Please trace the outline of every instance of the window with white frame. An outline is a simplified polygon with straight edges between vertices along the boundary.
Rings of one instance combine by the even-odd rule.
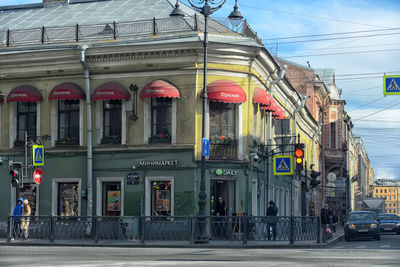
[[[229,144],[235,142],[237,138],[236,135],[236,104],[231,103],[215,102],[210,102],[209,107],[209,131],[212,144],[213,143]]]
[[[172,98],[151,98],[151,133],[149,143],[171,143],[172,121]]]
[[[17,134],[16,139],[19,140],[25,140],[25,132],[27,133],[28,137],[35,137],[37,133],[37,103],[35,102],[17,102]]]
[[[103,100],[103,137],[101,141],[102,144],[121,144],[122,120],[122,100]]]
[[[56,145],[80,145],[80,122],[79,118],[80,112],[80,100],[58,100],[58,111],[57,138]]]

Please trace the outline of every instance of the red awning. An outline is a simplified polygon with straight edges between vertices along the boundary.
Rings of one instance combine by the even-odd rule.
[[[165,81],[161,80],[157,80],[149,83],[142,89],[140,96],[142,98],[180,98],[180,93],[178,89],[176,87],[169,83]]]
[[[53,88],[49,95],[49,100],[66,100],[66,99],[70,100],[75,99],[73,100],[80,99],[85,99],[85,94],[81,87],[75,84],[76,83],[72,83],[66,82],[68,83],[63,83]]]
[[[108,82],[96,88],[94,92],[92,94],[92,100],[102,100],[115,99],[119,100],[124,99],[129,99],[130,97],[129,91],[122,85],[118,83],[114,82]]]
[[[242,88],[236,83],[230,80],[226,80],[218,80],[213,82],[207,86],[207,92],[208,100],[213,101],[219,102],[236,103],[241,103],[245,102],[247,98],[246,94]]]
[[[33,102],[42,101],[43,97],[39,91],[35,87],[28,85],[24,85],[15,88],[9,93],[7,98],[7,102]]]
[[[271,103],[270,97],[268,93],[263,89],[259,88],[255,88],[253,98],[253,103],[260,103],[258,104],[269,106]]]
[[[271,96],[270,98],[270,105],[261,105],[261,109],[263,109],[267,111],[268,112],[276,112],[278,108],[278,106]]]
[[[277,119],[284,119],[286,118],[284,110],[279,106],[278,105],[276,111],[273,111],[273,112],[272,116]]]

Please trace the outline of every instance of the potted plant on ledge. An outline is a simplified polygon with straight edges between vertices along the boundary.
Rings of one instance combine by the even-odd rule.
[[[79,145],[79,140],[75,137],[65,137],[56,141],[56,145],[63,146],[75,146]]]

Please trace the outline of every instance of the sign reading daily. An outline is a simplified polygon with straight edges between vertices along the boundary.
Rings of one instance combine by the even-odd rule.
[[[216,169],[215,171],[216,175],[221,176],[221,175],[228,176],[236,176],[238,174],[238,170],[236,169]]]
[[[139,162],[140,167],[141,166],[166,166],[164,167],[171,166],[177,166],[179,162],[178,160],[143,160]]]

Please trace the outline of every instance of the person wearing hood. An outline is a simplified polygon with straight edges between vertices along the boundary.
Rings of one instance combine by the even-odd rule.
[[[276,217],[278,213],[278,209],[275,205],[275,203],[271,200],[269,203],[269,208],[268,206],[266,214],[267,218],[267,236],[269,241],[271,238],[271,231],[272,233],[273,239],[275,242],[276,238],[276,231],[278,218]]]
[[[20,227],[21,223],[21,218],[23,207],[23,198],[19,198],[13,212],[13,229],[12,236],[11,240],[14,240],[14,238],[19,238],[21,229]]]
[[[23,235],[23,236],[26,240],[28,238],[29,228],[29,223],[30,219],[29,217],[31,214],[31,208],[27,199],[26,198],[23,202],[23,206],[22,213],[23,217],[21,219],[21,228]]]

